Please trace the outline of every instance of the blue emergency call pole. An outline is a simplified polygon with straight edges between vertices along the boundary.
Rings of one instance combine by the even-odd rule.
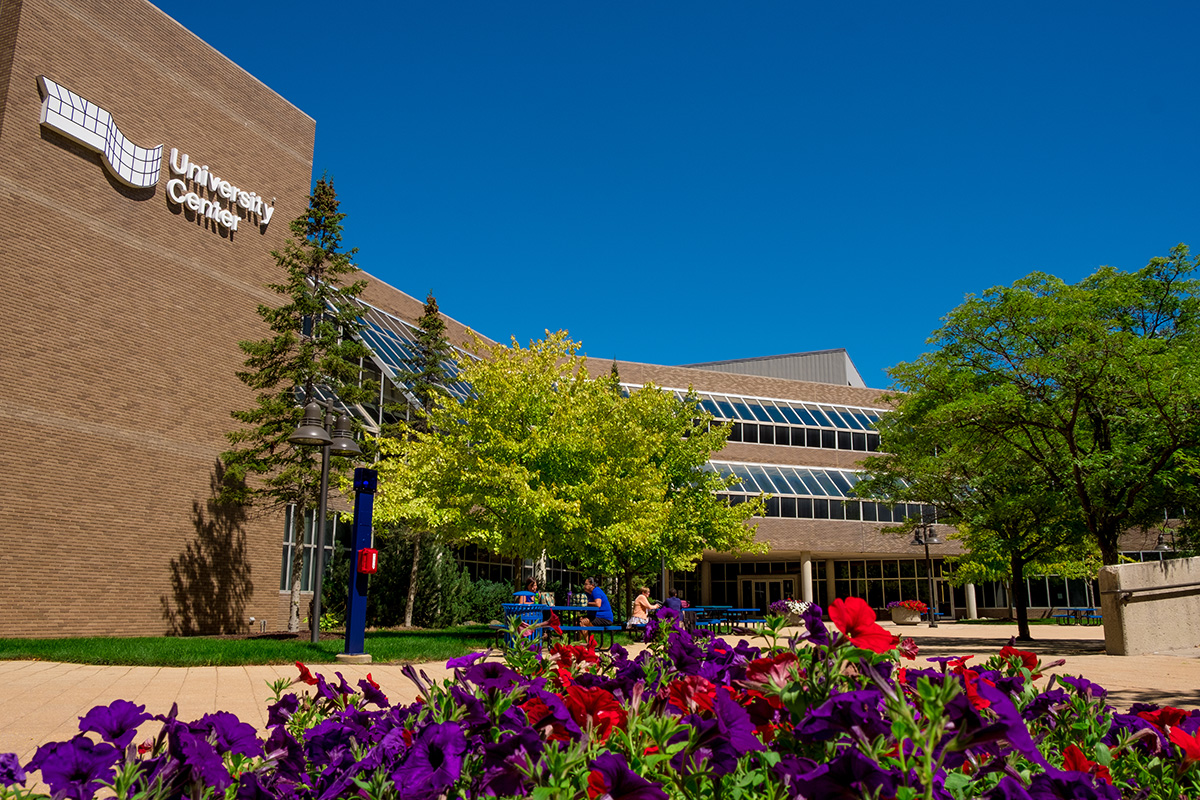
[[[349,580],[344,656],[357,657],[365,655],[365,625],[369,574],[373,573],[377,565],[377,552],[371,548],[373,504],[377,483],[377,471],[367,468],[355,468],[353,482],[355,494],[353,532],[354,547]]]

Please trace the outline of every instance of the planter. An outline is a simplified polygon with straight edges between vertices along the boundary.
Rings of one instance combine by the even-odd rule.
[[[785,614],[786,620],[786,625],[789,627],[794,627],[802,624],[802,620],[799,614],[789,612]]]
[[[920,621],[921,617],[920,612],[914,610],[901,607],[891,608],[891,613],[892,621],[898,625],[917,625]]]

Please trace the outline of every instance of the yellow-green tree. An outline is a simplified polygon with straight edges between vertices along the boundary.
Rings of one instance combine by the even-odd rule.
[[[747,521],[761,506],[758,502],[729,506],[716,495],[731,487],[727,479],[705,467],[712,454],[723,447],[729,429],[716,425],[693,398],[680,399],[651,385],[626,393],[613,375],[592,379],[576,344],[562,331],[524,347],[477,344],[480,360],[462,364],[460,378],[471,384],[475,395],[462,404],[446,404],[430,410],[430,430],[383,442],[375,517],[385,524],[403,524],[429,531],[443,540],[472,543],[502,555],[536,557],[542,552],[583,569],[622,575],[628,592],[633,576],[656,568],[662,560],[671,569],[691,569],[704,551],[762,552]]]

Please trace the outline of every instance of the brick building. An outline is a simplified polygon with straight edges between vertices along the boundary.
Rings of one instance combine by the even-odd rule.
[[[253,516],[215,508],[210,502],[232,409],[249,407],[252,395],[234,376],[244,358],[235,343],[266,335],[255,307],[277,301],[266,285],[281,277],[271,255],[288,237],[288,222],[303,212],[312,180],[315,122],[150,4],[141,0],[1,0],[0,5],[0,203],[6,307],[1,323],[0,369],[13,389],[0,411],[11,440],[0,455],[0,636],[221,632],[246,630],[251,616],[278,630],[286,625],[288,556],[296,526],[284,515]],[[692,601],[759,605],[782,595],[828,601],[852,593],[881,608],[888,600],[926,595],[924,554],[887,529],[890,518],[914,514],[846,498],[860,459],[877,443],[870,423],[883,408],[878,391],[865,387],[842,350],[680,367],[620,363],[620,374],[627,383],[697,390],[715,416],[737,422],[732,440],[711,467],[743,476],[747,491],[773,494],[757,532],[772,552],[749,560],[711,552],[693,573],[673,575],[674,584]],[[388,376],[422,303],[374,279],[364,295],[365,340],[376,355],[364,368],[382,379],[384,400],[400,395]],[[942,612],[963,615],[972,595],[941,581],[941,558],[957,551],[951,543],[937,548],[935,569]],[[476,575],[499,568],[486,554],[465,553]],[[466,327],[449,319],[450,339],[464,345]],[[994,590],[977,605],[1002,605]]]
[[[253,397],[234,376],[243,358],[235,343],[266,335],[255,307],[277,301],[266,285],[281,278],[270,253],[288,238],[288,223],[304,211],[312,180],[315,121],[144,0],[4,0],[0,5],[0,214],[5,309],[0,325],[0,368],[12,397],[0,414],[15,444],[2,448],[0,467],[6,478],[0,491],[0,636],[118,634],[237,630],[254,617],[284,627],[288,597],[278,592],[284,520],[217,513],[208,503],[232,409],[249,407]],[[420,304],[374,281],[366,298],[399,314],[419,313]]]

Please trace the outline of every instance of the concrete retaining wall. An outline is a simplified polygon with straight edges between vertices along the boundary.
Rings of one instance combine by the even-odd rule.
[[[1109,655],[1132,655],[1200,647],[1200,557],[1104,567],[1100,570],[1098,578],[1101,596],[1106,648]]]

